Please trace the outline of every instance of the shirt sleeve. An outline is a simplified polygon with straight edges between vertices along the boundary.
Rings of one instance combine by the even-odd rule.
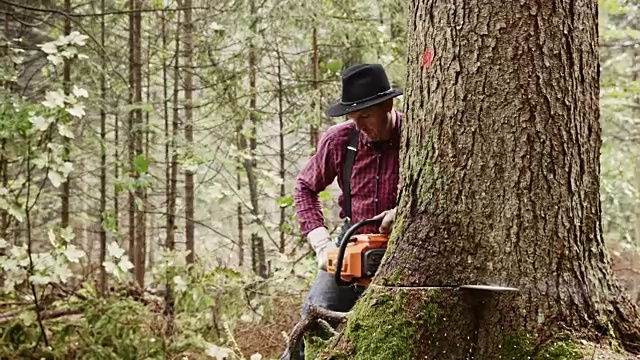
[[[300,172],[297,178],[294,194],[294,201],[302,235],[305,236],[314,229],[325,226],[321,205],[319,199],[319,193],[327,188],[334,180],[337,175],[336,166],[337,156],[334,142],[336,139],[335,135],[331,136],[330,132],[326,132],[319,140],[317,151],[309,160]]]

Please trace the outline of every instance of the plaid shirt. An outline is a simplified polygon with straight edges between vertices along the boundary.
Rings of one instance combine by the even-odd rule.
[[[373,217],[396,206],[399,175],[399,151],[402,114],[394,110],[396,119],[390,141],[379,143],[380,151],[360,132],[357,154],[353,164],[351,180],[352,208],[352,223]],[[318,195],[337,178],[339,187],[343,190],[343,169],[350,132],[355,126],[354,121],[347,121],[330,127],[319,140],[317,151],[310,159],[298,176],[295,188],[294,198],[298,219],[303,237],[316,228],[325,226]],[[379,224],[373,224],[361,227],[357,232],[362,233],[377,233]],[[340,217],[345,219],[344,204],[344,196],[341,192],[338,201],[341,208]]]

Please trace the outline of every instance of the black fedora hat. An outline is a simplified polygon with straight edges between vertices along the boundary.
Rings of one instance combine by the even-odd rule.
[[[338,117],[362,109],[366,108],[402,94],[402,90],[391,87],[385,71],[380,64],[360,64],[349,67],[342,73],[342,89],[341,100],[333,104],[325,111],[325,115],[332,117]]]

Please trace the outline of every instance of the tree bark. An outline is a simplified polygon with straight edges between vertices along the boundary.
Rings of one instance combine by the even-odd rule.
[[[175,50],[173,82],[172,126],[172,131],[170,143],[171,156],[169,192],[170,196],[168,201],[167,228],[166,248],[170,250],[175,250],[176,214],[177,185],[178,159],[178,154],[176,150],[176,145],[180,119],[179,118],[179,83],[180,79],[179,62],[180,40],[180,12],[176,12],[177,19],[175,43]],[[162,15],[167,16],[166,13]]]
[[[354,310],[342,337],[331,350],[366,359],[399,358],[424,359],[523,359],[555,350],[560,343],[566,344],[559,334],[575,335],[592,340],[614,335],[628,350],[640,351],[638,312],[613,278],[601,230],[601,207],[599,197],[599,155],[600,149],[597,2],[593,0],[510,2],[483,0],[478,2],[416,1],[409,2],[407,91],[401,157],[402,198],[388,251],[374,282]],[[462,285],[487,285],[516,287],[518,292],[464,290]]]
[[[193,144],[193,106],[192,102],[193,88],[192,63],[193,41],[192,4],[192,0],[184,0],[185,15],[184,24],[185,37],[184,44],[185,70],[184,81],[185,87],[185,135],[186,145],[189,149]],[[186,212],[185,227],[186,247],[188,251],[186,258],[187,264],[192,264],[195,258],[194,239],[194,176],[192,171],[188,167],[185,171],[185,208]]]
[[[282,55],[279,48],[279,44],[276,44],[278,91],[278,107],[279,135],[279,165],[280,187],[280,198],[284,198],[286,195],[286,176],[286,155],[285,143],[284,108],[283,102],[284,94],[284,90],[282,78]],[[286,220],[286,208],[281,206],[280,211],[279,229],[280,233],[279,246],[279,252],[283,254],[285,253],[286,241],[286,234],[285,230]],[[314,128],[312,124],[311,130],[312,138],[314,133]]]
[[[256,159],[257,141],[257,131],[258,119],[256,79],[257,71],[257,50],[255,45],[250,40],[248,51],[249,75],[249,117],[251,122],[249,142],[249,159],[245,159],[244,163],[247,176],[253,217],[252,221],[256,223],[260,221],[259,216],[259,203],[258,180],[256,174],[257,163]],[[268,276],[267,272],[266,255],[264,241],[263,237],[256,233],[251,233],[252,265],[255,273],[264,278]],[[257,12],[255,0],[251,0],[250,5],[251,23],[250,30],[255,33],[257,22]]]
[[[106,213],[106,201],[107,197],[106,182],[107,176],[106,153],[106,102],[106,82],[105,73],[100,73],[100,84],[102,104],[100,111],[100,137],[101,141],[100,156],[101,165],[100,170],[100,210],[98,218],[100,229],[100,241],[99,264],[100,268],[99,283],[100,295],[106,294],[107,284],[106,270],[103,264],[106,258],[106,229],[104,221],[104,217]],[[105,45],[106,30],[105,25],[105,17],[103,14],[100,19],[101,25],[101,48],[104,49]],[[101,13],[105,13],[105,0],[101,0],[100,7]],[[106,61],[103,59],[102,64],[103,68],[106,68]]]
[[[135,43],[135,24],[134,14],[133,11],[129,14],[129,34],[128,38],[129,52],[129,68],[128,79],[129,83],[128,100],[129,105],[132,106],[135,102],[135,53],[134,49]],[[134,269],[130,269],[133,274],[135,271],[135,264],[136,260],[135,251],[136,219],[135,192],[129,189],[128,194],[128,253],[130,260],[134,265]],[[135,178],[134,156],[135,150],[135,115],[134,109],[130,109],[128,115],[128,135],[127,137],[128,163],[129,177]],[[129,0],[129,9],[134,11],[135,5],[135,0]]]
[[[142,116],[142,110],[140,106],[142,102],[142,88],[141,27],[141,13],[137,11],[133,13],[133,41],[134,103],[138,107],[134,110],[135,126],[135,153],[137,157],[144,157],[143,140],[143,132],[144,126]],[[144,202],[146,191],[144,188],[138,186],[135,191],[135,198],[143,205],[136,209],[135,228],[135,259],[134,263],[136,280],[140,286],[144,286],[144,278],[146,266],[146,241],[145,237],[146,223],[146,210]],[[141,0],[133,0],[133,10],[142,9],[142,4]],[[137,179],[141,175],[139,169],[136,169],[135,176]]]
[[[69,226],[70,218],[69,220],[70,206],[70,190],[71,176],[68,176],[66,180],[62,184],[61,195],[61,227],[65,228]],[[70,94],[71,80],[71,60],[65,58],[63,62],[63,88],[66,95]],[[70,142],[64,136],[62,140],[64,147],[64,156],[63,154],[64,161],[68,161],[70,149],[69,150]],[[64,22],[64,33],[67,37],[71,32],[71,21],[70,16],[66,16]],[[71,0],[64,0],[65,13],[71,14],[72,9],[71,4]]]

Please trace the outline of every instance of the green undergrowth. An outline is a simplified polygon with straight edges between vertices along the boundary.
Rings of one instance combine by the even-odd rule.
[[[130,283],[117,284],[104,296],[100,296],[92,282],[86,282],[78,289],[67,295],[49,291],[39,299],[45,308],[41,314],[56,312],[74,312],[54,318],[49,317],[41,322],[47,334],[47,347],[44,341],[36,313],[28,302],[23,301],[29,294],[19,290],[8,293],[0,293],[0,305],[11,303],[25,303],[8,308],[0,308],[0,314],[17,313],[5,324],[0,326],[0,359],[27,359],[31,358],[62,359],[209,359],[244,360],[257,358],[242,352],[234,337],[234,329],[243,322],[269,316],[272,298],[289,295],[277,293],[276,287],[268,281],[258,279],[250,272],[243,273],[224,268],[206,270],[201,267],[184,268],[180,265],[157,272],[154,285],[159,286],[167,281],[173,286],[173,317],[165,316],[165,299],[163,293],[155,294],[146,292]],[[251,308],[240,304],[251,303]]]

